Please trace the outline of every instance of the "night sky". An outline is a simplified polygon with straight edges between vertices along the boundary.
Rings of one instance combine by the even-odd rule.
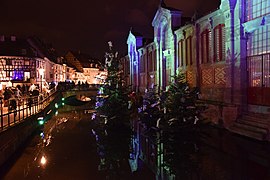
[[[70,50],[75,50],[90,54],[95,58],[103,58],[104,53],[107,49],[107,41],[112,40],[116,51],[119,51],[122,55],[126,53],[127,49],[126,41],[129,33],[130,27],[135,31],[140,33],[146,37],[152,38],[153,30],[151,23],[160,3],[160,0],[99,0],[95,1],[89,0],[6,0],[0,0],[0,33],[4,35],[14,35],[24,37],[35,35],[39,37],[46,42],[51,43],[62,54]],[[166,5],[183,11],[183,16],[190,16],[194,13],[195,9],[201,14],[206,14],[219,7],[220,0],[165,0]]]

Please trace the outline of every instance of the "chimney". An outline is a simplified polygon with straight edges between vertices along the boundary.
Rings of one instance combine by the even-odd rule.
[[[6,36],[2,35],[0,37],[0,42],[4,42],[5,41],[5,37]]]
[[[11,41],[14,42],[16,41],[16,36],[11,36]]]

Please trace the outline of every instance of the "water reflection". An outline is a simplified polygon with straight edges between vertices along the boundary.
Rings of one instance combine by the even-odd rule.
[[[118,124],[115,126],[103,126],[99,124],[99,120],[93,120],[91,117],[93,124],[92,134],[95,138],[97,147],[97,153],[100,157],[100,161],[98,166],[98,170],[102,173],[105,174],[107,179],[113,179],[118,177],[124,176],[130,173],[130,169],[128,163],[130,152],[130,148],[131,131],[129,127],[122,124]]]
[[[40,160],[40,163],[43,167],[47,162],[47,160],[44,155],[43,155]]]
[[[181,143],[172,145],[172,151],[169,153],[160,137],[160,132],[154,129],[145,131],[142,125],[137,125],[136,133],[130,133],[119,129],[116,132],[109,129],[103,130],[95,128],[91,119],[92,114],[90,113],[85,116],[78,113],[61,113],[51,121],[48,121],[45,125],[43,130],[39,132],[32,142],[28,146],[4,179],[38,179],[91,179],[95,180],[108,179],[130,179],[152,180],[156,178],[165,180],[170,179],[215,180],[232,180],[236,179],[255,180],[270,180],[270,166],[269,143],[263,143],[237,136],[221,129],[208,127],[204,129],[204,135],[199,143],[192,144],[190,141],[180,141]],[[177,174],[172,173],[170,165],[165,166],[164,156],[169,154],[174,162]],[[188,175],[184,174],[187,169]]]
[[[133,144],[139,147],[139,156],[143,161],[152,171],[156,175],[157,179],[168,179],[215,180],[252,179],[256,179],[265,180],[270,179],[270,157],[269,153],[270,147],[268,142],[260,142],[249,139],[230,133],[223,129],[215,128],[208,126],[204,127],[200,133],[197,140],[181,135],[174,137],[163,137],[163,141],[159,141],[160,132],[156,129],[148,129],[139,123],[138,134],[135,141],[139,144]],[[168,141],[177,139],[177,143],[168,143]]]

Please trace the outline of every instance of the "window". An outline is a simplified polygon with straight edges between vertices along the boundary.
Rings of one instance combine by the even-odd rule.
[[[248,58],[249,76],[249,86],[252,87],[270,87],[270,54],[263,54],[265,55],[261,55],[249,57]]]
[[[208,29],[207,29],[201,33],[201,63],[206,63],[210,62],[211,46],[211,31]]]
[[[26,55],[27,53],[26,49],[21,49],[21,53],[22,55]]]
[[[270,53],[270,26],[268,25],[269,26],[264,26],[254,31],[248,38],[247,46],[248,56],[252,56],[262,54]]]
[[[186,40],[186,63],[187,67],[188,65],[192,65],[193,62],[192,57],[192,36],[189,36]]]
[[[224,24],[220,24],[214,28],[214,61],[216,62],[220,61],[225,60],[225,37]]]
[[[13,74],[12,71],[6,71],[6,77],[12,77]]]
[[[246,0],[246,7],[247,21],[249,21],[256,18],[269,14],[270,14],[270,1],[268,0]]]
[[[249,86],[254,87],[270,87],[270,26],[264,26],[256,30],[249,36],[247,44],[248,63],[249,77]]]
[[[154,71],[157,71],[157,57],[156,59],[157,55],[156,57],[157,53],[157,50],[155,48],[153,56],[154,66]]]
[[[12,65],[12,60],[10,59],[6,59],[6,65]]]
[[[130,71],[130,63],[128,59],[125,59],[124,64],[125,64],[124,67],[126,76],[127,75],[129,75]]]
[[[153,70],[154,63],[153,65],[152,53],[154,52],[150,51],[148,56],[150,57],[148,57],[149,59],[148,63],[149,61],[148,66],[149,73],[150,72],[154,71]]]
[[[24,80],[27,81],[30,77],[30,72],[24,72]]]
[[[140,65],[139,70],[140,68],[140,73],[144,73],[145,71],[145,61],[146,55],[145,54],[141,56],[140,59]]]
[[[183,64],[184,60],[183,62],[184,56],[183,57],[184,48],[184,40],[183,39],[179,41],[178,44],[178,59],[179,59],[178,63],[179,67],[183,66]]]

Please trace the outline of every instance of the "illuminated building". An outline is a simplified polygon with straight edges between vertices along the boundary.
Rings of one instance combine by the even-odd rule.
[[[84,83],[86,82],[89,84],[101,84],[106,76],[106,72],[102,69],[102,65],[100,61],[92,58],[90,55],[83,53],[79,52],[69,51],[65,56],[68,65],[75,67],[76,70],[74,78],[75,83],[78,83],[79,81]]]
[[[10,82],[15,86],[24,82],[30,82],[30,78],[36,78],[37,73],[36,71],[37,63],[35,53],[27,42],[27,41],[23,39],[19,39],[14,36],[7,37],[2,35],[0,38],[0,80],[2,84],[5,87],[9,81]]]
[[[131,30],[127,39],[128,49],[128,54],[127,61],[129,61],[130,73],[130,83],[135,91],[144,92],[144,89],[149,88],[154,85],[160,90],[166,90],[173,76],[180,72],[185,74],[188,81],[191,87],[197,87],[200,91],[200,99],[208,103],[209,116],[214,124],[218,124],[221,122],[224,127],[229,128],[244,114],[252,115],[252,113],[270,113],[270,106],[270,17],[270,0],[222,0],[218,9],[204,16],[188,18],[182,17],[182,11],[168,7],[164,4],[160,5],[152,22],[154,30],[154,40],[150,43],[146,43],[144,38],[140,34],[136,33]]]

